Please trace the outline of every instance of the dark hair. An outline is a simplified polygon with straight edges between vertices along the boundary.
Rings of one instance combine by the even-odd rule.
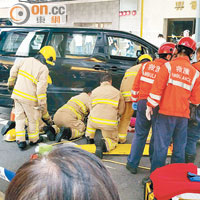
[[[159,34],[158,37],[160,37],[164,38],[163,34]]]
[[[109,173],[100,160],[94,155],[79,148],[68,146],[63,146],[54,150],[46,156],[27,162],[19,168],[14,178],[9,185],[5,195],[5,200],[28,200],[32,199],[39,200],[101,200],[119,200],[119,194],[111,178]]]
[[[193,50],[185,46],[181,45],[177,45],[177,48],[176,46],[178,53],[185,53],[191,60],[190,56],[193,52],[194,54]]]
[[[112,81],[112,77],[110,73],[104,73],[106,74],[102,74],[100,78],[100,83],[107,81]]]
[[[93,89],[92,87],[85,87],[83,90],[83,92],[87,93],[91,93]]]

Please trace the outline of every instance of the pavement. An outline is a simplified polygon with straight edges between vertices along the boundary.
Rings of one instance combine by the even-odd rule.
[[[116,156],[104,155],[103,159],[115,161],[119,162],[124,164],[119,164],[108,162],[102,161],[110,173],[118,189],[121,200],[144,200],[144,187],[141,183],[143,178],[149,175],[149,170],[142,169],[138,169],[138,174],[132,174],[126,169],[125,165],[127,161],[127,156]],[[17,146],[15,142],[5,142],[1,134],[0,135],[0,166],[8,169],[15,172],[23,163],[29,160],[31,155],[35,152],[35,147],[30,147],[25,151],[20,151]],[[0,179],[0,191],[5,193],[7,187],[9,183],[2,179]],[[142,157],[140,164],[141,166],[150,167],[149,157]],[[197,150],[197,159],[195,164],[200,168],[200,146],[198,143]],[[129,133],[127,139],[127,143],[131,143],[133,135],[133,133]],[[83,144],[87,141],[84,138],[75,142],[78,144]],[[48,144],[53,144],[46,137],[44,142]],[[4,119],[0,119],[0,130],[2,127],[2,122],[5,123],[7,122],[2,120]],[[170,160],[168,157],[167,161],[169,164]],[[66,144],[60,144],[65,146]]]

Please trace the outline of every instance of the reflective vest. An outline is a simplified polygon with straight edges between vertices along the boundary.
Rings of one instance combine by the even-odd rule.
[[[122,95],[124,98],[125,102],[130,102],[131,100],[131,91],[133,83],[137,74],[139,70],[142,65],[143,64],[140,64],[133,66],[127,70],[126,71],[121,83],[120,87],[120,91]]]
[[[147,105],[153,107],[159,105],[160,109],[159,108],[159,113],[166,115],[173,116],[189,118],[189,102],[196,104],[200,104],[200,81],[199,72],[191,65],[188,56],[178,57],[173,60],[173,61],[165,63],[158,74],[155,80],[149,95]]]
[[[154,61],[143,64],[138,73],[133,84],[131,92],[131,98],[132,102],[136,102],[140,100],[141,99],[147,99],[148,96],[155,78],[160,69],[160,67],[167,61],[163,59],[155,59]]]
[[[8,80],[8,85],[12,86],[13,84],[14,86],[13,92],[11,98],[16,99],[27,104],[36,105],[42,105],[46,104],[46,98],[47,100],[46,92],[48,83],[47,82],[49,71],[46,65],[43,64],[38,60],[34,58],[30,57],[31,58],[17,59],[15,62],[13,66],[10,71],[10,76]]]
[[[90,95],[91,110],[90,112],[89,119],[91,123],[101,125],[102,128],[109,129],[116,129],[118,125],[118,119],[119,115],[123,114],[125,106],[125,103],[120,91],[115,88],[108,82],[102,82],[100,86],[93,90],[91,96]]]

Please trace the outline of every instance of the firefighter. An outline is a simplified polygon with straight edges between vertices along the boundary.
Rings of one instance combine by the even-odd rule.
[[[64,127],[64,128],[58,135],[57,133],[56,140],[58,142],[60,142],[62,138],[65,138],[69,140],[77,138],[83,136],[85,132],[85,126],[84,121],[89,112],[89,105],[91,90],[91,88],[85,88],[83,92],[71,98],[67,103],[57,110],[57,111],[54,116],[53,120],[54,122],[59,128]]]
[[[146,116],[150,119],[153,112],[153,108],[159,105],[159,112],[156,119],[154,137],[154,149],[152,158],[151,169],[152,173],[156,168],[164,166],[167,156],[168,147],[170,144],[172,137],[173,141],[173,152],[171,160],[171,163],[185,163],[185,150],[187,139],[187,132],[188,120],[190,112],[189,107],[189,102],[196,104],[200,104],[200,79],[199,72],[189,63],[196,49],[196,42],[192,38],[188,37],[182,37],[176,46],[175,50],[177,55],[172,61],[166,62],[159,72],[155,80],[147,100],[148,100],[147,105]]]
[[[34,58],[32,57],[16,60],[10,72],[10,76],[8,80],[8,88],[13,90],[11,98],[14,99],[15,107],[16,137],[16,141],[18,146],[22,151],[27,147],[25,136],[25,122],[27,117],[28,125],[28,130],[29,144],[34,145],[42,141],[43,137],[39,137],[39,121],[42,112],[42,118],[49,122],[50,118],[47,109],[47,96],[46,98],[47,83],[49,71],[47,67],[48,64],[53,65],[56,60],[56,52],[52,46],[44,46]]]
[[[158,110],[158,106],[154,110],[154,114],[152,120],[148,120],[145,115],[146,109],[147,98],[151,89],[152,85],[157,74],[164,63],[171,59],[175,44],[170,42],[168,42],[161,45],[158,51],[159,58],[155,59],[154,61],[145,63],[139,70],[134,82],[132,89],[132,98],[131,98],[133,102],[137,102],[137,115],[136,119],[135,132],[132,143],[130,155],[128,157],[128,161],[126,167],[131,173],[136,174],[139,163],[143,153],[146,142],[151,126],[152,126],[152,135],[149,149],[150,161],[152,156],[153,149],[153,145],[154,125],[156,117]]]
[[[192,162],[193,163],[195,162],[196,154],[196,148],[197,142],[200,138],[199,129],[200,131],[200,122],[198,121],[192,122],[194,121],[189,121],[187,133],[187,142],[185,152],[185,162],[188,163]],[[197,62],[193,63],[193,67],[199,71],[200,71],[200,47],[196,50]],[[197,114],[199,118],[200,116],[200,106],[196,107],[197,106],[193,105],[195,110],[195,114]]]
[[[102,131],[103,139],[101,139],[98,151],[96,151],[96,155],[101,158],[102,158],[102,153],[110,151],[116,147],[118,143],[119,139],[118,134],[118,120],[119,116],[123,114],[125,106],[125,103],[123,97],[120,92],[120,91],[113,87],[112,84],[112,79],[111,74],[107,73],[103,75],[102,74],[100,81],[100,86],[93,90],[91,95],[90,98],[90,103],[91,108],[90,113],[88,120],[86,132],[86,136],[88,141],[88,143],[94,143],[94,138],[96,130],[96,129],[100,129]]]
[[[140,64],[148,61],[152,61],[152,60],[151,56],[147,54],[142,54],[138,59],[137,65],[130,68],[126,71],[121,83],[120,90],[121,93],[124,98],[125,102],[125,110],[123,114],[120,119],[118,132],[119,134],[119,141],[120,143],[124,143],[126,142],[127,132],[130,122],[131,118],[133,115],[134,110],[132,109],[131,94],[131,90],[133,83],[138,71],[142,64]]]

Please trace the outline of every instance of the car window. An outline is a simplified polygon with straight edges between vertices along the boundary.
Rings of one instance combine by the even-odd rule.
[[[108,39],[109,53],[112,58],[113,55],[113,57],[117,56],[118,57],[126,57],[133,58],[137,59],[138,55],[138,51],[139,52],[141,53],[141,50],[143,55],[145,53],[149,54],[148,49],[148,48],[142,45],[135,41],[129,39],[117,37],[109,36],[106,38]]]
[[[62,33],[53,33],[52,36],[50,43],[55,49],[56,51],[57,57],[74,58],[78,58],[77,56],[87,57],[92,55],[94,50],[95,44],[97,39],[97,35],[95,34],[82,34]]]
[[[8,55],[27,56],[31,56],[35,55],[42,46],[45,37],[45,33],[27,32],[16,32],[2,31],[0,37],[0,54],[3,55]]]

